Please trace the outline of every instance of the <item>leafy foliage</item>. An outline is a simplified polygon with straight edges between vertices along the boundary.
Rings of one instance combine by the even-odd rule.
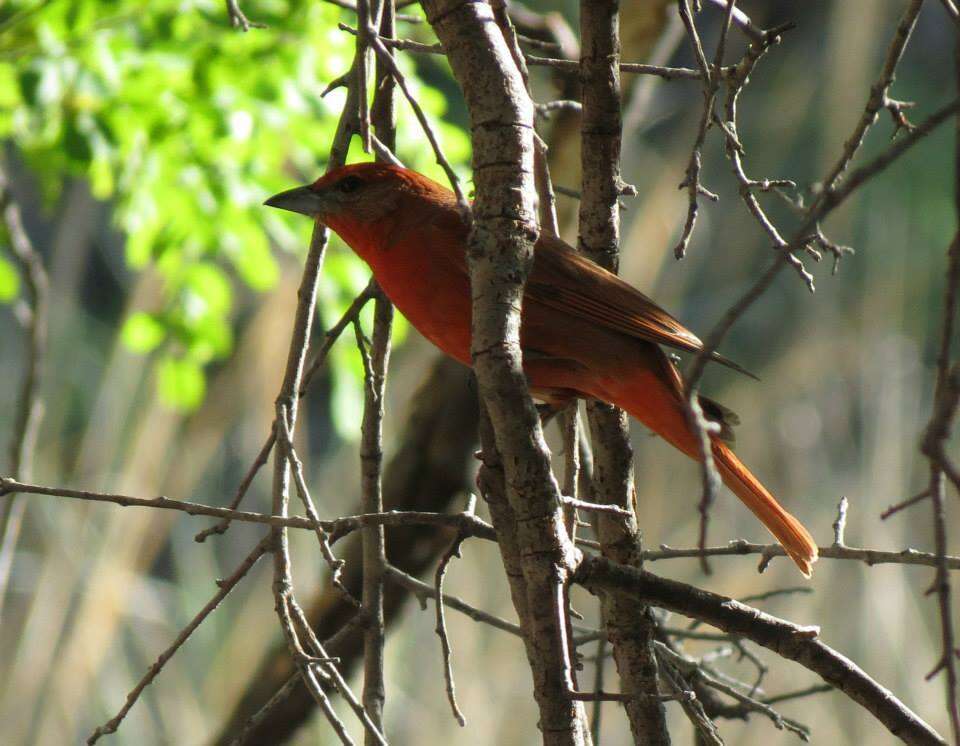
[[[0,8],[0,137],[14,140],[41,182],[45,201],[53,206],[67,175],[87,177],[96,197],[113,202],[115,223],[126,235],[126,260],[133,269],[155,268],[163,278],[164,295],[160,307],[135,310],[123,326],[122,339],[134,352],[158,354],[157,389],[168,404],[189,409],[203,401],[203,366],[232,352],[232,323],[238,287],[264,292],[275,285],[280,270],[271,246],[299,253],[306,244],[309,222],[261,207],[266,196],[317,176],[333,135],[343,98],[340,90],[321,98],[325,86],[349,67],[354,39],[335,28],[343,10],[325,3],[302,0],[264,0],[247,11],[269,27],[244,33],[231,28],[222,2],[211,0],[157,0],[146,5],[136,0],[73,0],[69,2],[14,0]],[[334,318],[366,281],[367,271],[351,253],[332,251],[321,290],[320,309],[324,319]],[[360,366],[355,352],[334,355],[337,423],[351,432],[358,408],[343,392],[354,391]],[[440,174],[418,130],[401,127],[399,155],[416,169]],[[461,129],[441,121],[441,135],[449,154],[459,163],[465,162],[469,143]],[[0,301],[17,293],[16,275],[7,261],[0,263]],[[425,88],[422,103],[439,120],[446,108],[444,96]],[[354,147],[353,160],[369,158]],[[411,63],[401,60],[413,79]]]
[[[6,303],[11,301],[18,296],[19,289],[19,278],[13,265],[7,260],[0,257],[0,303]]]

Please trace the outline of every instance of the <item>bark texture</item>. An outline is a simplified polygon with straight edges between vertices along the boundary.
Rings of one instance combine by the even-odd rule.
[[[581,5],[582,168],[579,249],[600,265],[616,273],[619,262],[620,240],[620,212],[621,92],[620,79],[619,0],[582,0]],[[670,744],[663,705],[658,698],[658,668],[653,646],[655,627],[652,613],[644,603],[628,597],[608,595],[602,597],[605,625],[624,694],[635,695],[625,706],[635,744]],[[597,502],[615,504],[632,512],[630,519],[599,512],[594,519],[603,556],[629,566],[640,567],[640,536],[635,514],[635,490],[628,418],[625,412],[602,402],[592,401],[587,405],[594,456],[593,499]]]
[[[492,435],[502,468],[506,496],[505,509],[495,513],[495,526],[506,539],[501,548],[521,622],[540,712],[539,724],[545,744],[583,744],[589,741],[584,708],[570,695],[574,687],[563,611],[566,579],[578,556],[565,531],[557,483],[554,479],[537,412],[527,390],[521,362],[519,307],[537,233],[532,102],[490,5],[478,2],[424,0],[423,6],[463,91],[470,116],[476,198],[468,252],[473,298],[472,358],[481,397],[492,424]],[[485,459],[492,465],[493,443],[484,443]]]

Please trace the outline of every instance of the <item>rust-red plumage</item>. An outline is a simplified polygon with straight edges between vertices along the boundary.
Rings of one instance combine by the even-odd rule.
[[[691,458],[698,458],[698,448],[685,418],[682,379],[660,345],[690,352],[702,350],[702,342],[665,310],[627,283],[587,259],[558,238],[544,234],[537,243],[523,301],[521,336],[525,369],[533,393],[544,400],[560,401],[574,397],[592,397],[616,404]],[[346,166],[330,172],[311,185],[277,195],[266,204],[314,216],[334,230],[370,266],[383,291],[417,329],[444,352],[470,365],[471,298],[466,260],[467,229],[451,191],[416,172],[384,164],[363,163]],[[704,398],[705,413],[722,424],[722,433],[713,438],[713,453],[723,480],[769,529],[807,577],[817,557],[816,543],[798,520],[784,510],[723,441],[730,438],[729,412]],[[717,355],[716,361],[745,373],[737,365]]]

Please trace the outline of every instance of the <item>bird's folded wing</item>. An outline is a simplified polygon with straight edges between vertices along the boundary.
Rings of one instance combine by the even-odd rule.
[[[543,236],[537,246],[533,270],[528,280],[527,293],[541,303],[591,320],[625,334],[694,353],[702,348],[702,342],[677,320],[638,290],[561,242],[549,236]]]
[[[526,292],[529,297],[547,306],[586,318],[627,335],[688,352],[699,352],[703,347],[703,342],[671,315],[642,293],[615,275],[605,270],[555,237],[543,234],[536,249],[533,269],[527,283]],[[756,377],[735,363],[715,354],[712,359],[749,376]]]
[[[634,287],[601,267],[554,236],[543,233],[536,245],[533,267],[526,286],[525,296],[539,303],[589,320],[627,335],[686,352],[696,353],[703,349],[702,341],[665,310]],[[442,252],[442,260],[452,262],[460,272],[467,273],[466,256],[460,251]],[[710,358],[753,379],[757,376],[715,352]],[[449,221],[460,217],[444,215]]]

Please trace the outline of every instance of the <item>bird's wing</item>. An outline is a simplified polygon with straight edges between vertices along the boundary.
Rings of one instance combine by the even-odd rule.
[[[627,335],[688,352],[699,352],[703,347],[703,342],[671,315],[638,290],[577,252],[555,236],[544,234],[537,243],[533,268],[526,287],[526,295],[541,304],[585,318]],[[712,359],[749,376],[755,377],[740,366],[714,353]]]

